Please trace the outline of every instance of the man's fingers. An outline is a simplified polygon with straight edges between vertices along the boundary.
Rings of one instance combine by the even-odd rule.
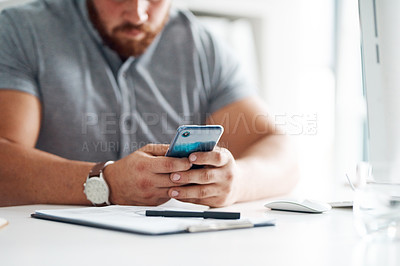
[[[148,171],[154,173],[170,173],[180,171],[186,171],[190,169],[192,165],[187,158],[182,158],[166,157],[165,154],[167,152],[169,145],[159,144],[149,144],[139,150],[138,152],[141,152],[144,157],[142,160],[133,161],[132,164],[137,172],[143,172]]]
[[[219,195],[220,193],[217,186],[215,185],[207,184],[209,185],[195,185],[179,187],[174,187],[169,189],[168,193],[171,198],[180,199],[203,199],[213,197]]]
[[[169,192],[169,188],[159,188],[157,189],[152,189],[154,190],[144,192],[140,194],[141,198],[145,201],[143,202],[147,202],[149,201],[162,204],[170,199],[168,192]]]
[[[161,156],[157,157],[153,157],[145,163],[148,163],[149,169],[151,172],[156,173],[169,173],[176,172],[185,171],[189,170],[192,166],[192,165],[187,158],[180,158],[166,157]]]
[[[198,152],[192,153],[189,157],[189,161],[194,164],[203,165],[208,165],[218,167],[224,166],[225,165],[231,160],[232,156],[230,152],[227,149],[216,147],[213,151],[209,152]]]
[[[221,168],[203,168],[201,169],[196,169],[188,171],[182,172],[178,172],[170,174],[170,180],[175,183],[178,184],[208,184],[217,183],[223,181],[227,179],[226,176],[228,173],[221,171]]]
[[[169,147],[169,145],[167,144],[147,144],[147,145],[141,148],[140,150],[154,156],[164,156],[166,153]]]
[[[209,197],[211,198],[199,199],[180,199],[181,201],[191,203],[204,205],[212,207],[222,207],[225,205],[220,203],[219,204],[220,200],[218,197]]]
[[[152,189],[153,187],[160,188],[166,188],[168,189],[172,187],[176,187],[178,185],[176,184],[170,180],[169,175],[170,174],[155,174],[150,177],[144,178],[140,178],[137,182],[137,187],[143,191],[147,189]]]

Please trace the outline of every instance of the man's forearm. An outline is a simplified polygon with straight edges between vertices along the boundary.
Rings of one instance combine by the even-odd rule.
[[[287,193],[294,187],[298,179],[298,171],[295,152],[288,138],[282,135],[275,135],[266,137],[255,143],[243,152],[236,160],[240,178],[240,187],[238,195],[238,201],[245,201],[259,199]]]
[[[89,204],[83,192],[83,187],[86,177],[94,163],[82,162],[68,160],[48,153],[0,139],[0,206],[31,204]]]

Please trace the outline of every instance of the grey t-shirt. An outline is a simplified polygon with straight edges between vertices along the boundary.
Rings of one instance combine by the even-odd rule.
[[[17,90],[29,93],[39,98],[42,105],[42,121],[36,148],[70,159],[88,161],[116,160],[123,157],[148,143],[169,143],[179,125],[186,124],[204,124],[208,115],[229,104],[254,94],[256,90],[243,75],[233,53],[218,41],[187,11],[171,9],[169,20],[161,33],[142,56],[136,58],[132,57],[123,62],[115,52],[104,45],[99,35],[89,20],[85,0],[40,0],[24,6],[5,10],[0,14],[0,88]]]

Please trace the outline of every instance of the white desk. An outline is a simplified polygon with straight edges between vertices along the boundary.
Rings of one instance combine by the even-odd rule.
[[[309,214],[269,211],[262,206],[265,201],[238,204],[222,210],[241,211],[243,215],[254,216],[267,215],[276,218],[276,226],[248,229],[204,233],[161,236],[145,236],[29,218],[30,214],[39,209],[64,208],[66,206],[36,205],[0,208],[0,216],[9,220],[9,225],[0,230],[0,265],[108,265],[234,265],[341,265],[400,265],[400,243],[391,243],[384,246],[367,243],[358,237],[354,229],[351,209],[336,209],[324,214]]]

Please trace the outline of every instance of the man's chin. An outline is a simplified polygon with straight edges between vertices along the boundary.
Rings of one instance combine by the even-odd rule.
[[[126,40],[130,40],[138,42],[142,41],[145,37],[146,36],[145,32],[138,30],[131,30],[127,31],[124,31],[119,33],[117,37],[117,38],[121,38]]]
[[[169,13],[166,13],[163,23],[158,28],[152,29],[148,27],[136,27],[133,25],[121,25],[112,29],[106,30],[105,23],[102,22],[96,9],[92,1],[87,1],[90,19],[102,38],[104,43],[110,48],[117,52],[121,58],[126,58],[132,56],[136,57],[142,55],[154,40],[157,35],[161,32],[169,18]]]
[[[137,57],[141,55],[146,51],[150,44],[150,43],[145,42],[146,37],[141,41],[137,41],[133,39],[129,39],[125,38],[123,39],[119,39],[119,41],[118,42],[114,42],[108,46],[112,49],[118,53],[122,58],[127,58],[131,56]]]

